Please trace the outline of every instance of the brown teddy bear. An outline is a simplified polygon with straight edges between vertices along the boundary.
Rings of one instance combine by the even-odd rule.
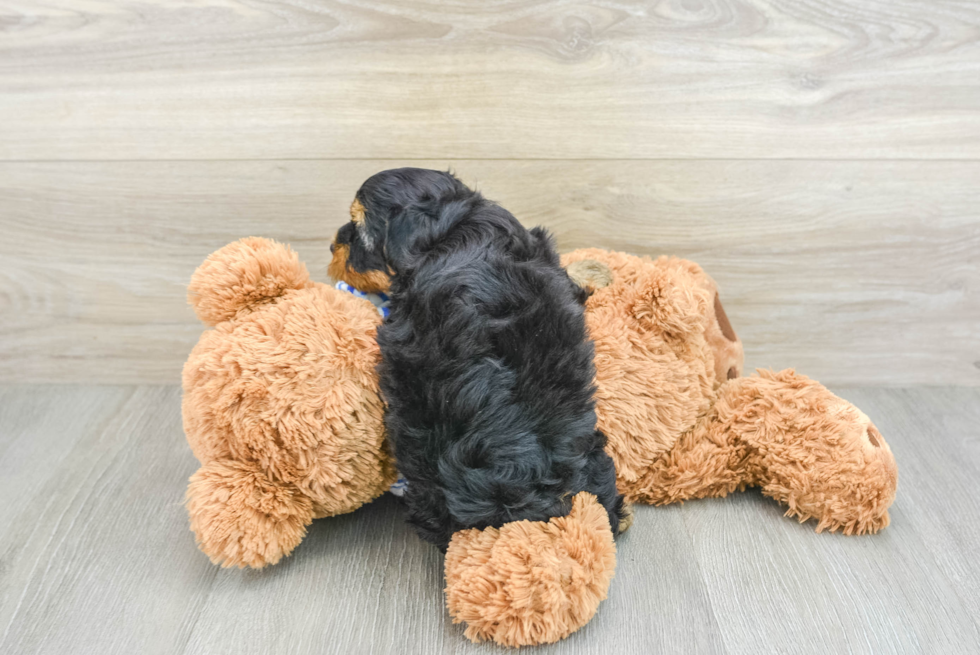
[[[725,314],[715,282],[695,263],[670,257],[651,259],[589,248],[564,255],[563,262],[572,278],[592,292],[586,307],[587,324],[596,349],[598,427],[609,437],[607,449],[616,463],[618,488],[632,502],[659,504],[711,496],[722,496],[754,485],[786,506],[786,515],[817,520],[816,530],[841,530],[846,534],[874,533],[889,524],[888,509],[895,497],[898,470],[889,446],[866,414],[814,381],[789,369],[778,373],[759,371],[757,376],[742,377],[743,349]]]
[[[184,367],[184,428],[202,468],[191,477],[186,501],[200,549],[221,565],[261,567],[276,562],[299,544],[311,519],[350,512],[384,492],[397,476],[385,443],[375,367],[380,355],[373,337],[381,319],[375,307],[352,294],[309,281],[308,272],[288,246],[252,237],[227,246],[210,256],[193,276],[188,296],[200,319],[214,328],[205,332]],[[598,420],[616,464],[620,489],[632,501],[660,504],[756,486],[786,505],[788,514],[819,519],[817,527],[853,533],[872,532],[886,525],[898,475],[888,445],[863,413],[811,380],[790,371],[742,378],[742,347],[725,316],[713,282],[696,264],[672,258],[651,259],[584,249],[564,256],[571,277],[592,291],[586,307],[587,324],[596,346]],[[483,530],[463,530],[454,536],[445,558],[447,606],[455,621],[467,623],[466,636],[512,646],[556,642],[588,622],[606,595],[615,567],[615,547],[606,514],[589,493],[573,497],[569,514],[546,523],[521,521]]]

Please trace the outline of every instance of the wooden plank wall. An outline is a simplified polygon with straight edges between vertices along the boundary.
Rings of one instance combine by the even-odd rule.
[[[980,384],[980,5],[970,0],[706,0],[436,3],[418,1],[214,0],[149,3],[132,0],[0,0],[0,382],[177,383],[183,360],[202,330],[183,300],[188,276],[209,252],[236,238],[257,233],[293,243],[319,280],[325,278],[329,242],[360,182],[375,171],[403,164],[452,169],[531,225],[548,225],[563,247],[600,246],[653,255],[671,253],[699,261],[718,281],[751,366],[794,367],[828,383],[869,385]]]

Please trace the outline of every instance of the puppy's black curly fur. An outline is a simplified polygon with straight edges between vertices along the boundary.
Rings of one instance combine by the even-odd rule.
[[[510,213],[471,190],[448,172],[406,168],[381,172],[367,180],[356,194],[358,217],[338,232],[336,244],[345,245],[346,265],[358,273],[381,271],[391,276],[390,316],[379,329],[381,391],[387,404],[386,425],[399,469],[409,483],[405,496],[409,518],[422,538],[446,549],[453,533],[461,529],[495,527],[520,519],[544,521],[570,512],[572,496],[581,491],[592,492],[606,509],[615,534],[624,514],[623,499],[616,491],[614,463],[604,451],[605,436],[595,428],[593,347],[585,328],[582,290],[565,274],[550,236],[541,227],[527,231]]]

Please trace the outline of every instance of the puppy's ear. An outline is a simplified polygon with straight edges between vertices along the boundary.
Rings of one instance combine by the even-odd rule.
[[[389,269],[394,273],[404,272],[406,268],[411,266],[415,253],[426,250],[452,227],[459,218],[465,214],[465,204],[460,202],[443,203],[437,200],[431,200],[424,206],[411,206],[393,214],[387,223],[384,244],[384,253]]]
[[[390,268],[396,273],[411,265],[410,260],[416,250],[424,250],[452,228],[459,219],[465,216],[474,198],[478,196],[450,173],[424,170],[413,170],[411,180],[405,184],[412,189],[401,198],[399,205],[389,206],[389,216],[385,229],[384,254]]]
[[[427,217],[420,211],[410,208],[406,208],[393,214],[389,219],[386,226],[383,248],[385,259],[389,268],[392,272],[397,273],[405,268],[414,241],[418,239],[420,231],[424,231]]]

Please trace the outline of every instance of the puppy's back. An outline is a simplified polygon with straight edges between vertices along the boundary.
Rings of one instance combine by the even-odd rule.
[[[382,352],[381,385],[388,407],[386,422],[400,470],[409,481],[406,497],[410,519],[423,538],[445,549],[453,533],[464,528],[496,526],[515,520],[543,520],[568,513],[572,495],[583,490],[595,493],[608,512],[614,530],[622,502],[615,490],[615,470],[604,450],[604,437],[595,431],[593,348],[586,331],[580,290],[567,278],[548,235],[541,229],[526,231],[508,212],[478,197],[449,231],[418,256],[417,266],[393,280],[391,315],[377,335]]]

